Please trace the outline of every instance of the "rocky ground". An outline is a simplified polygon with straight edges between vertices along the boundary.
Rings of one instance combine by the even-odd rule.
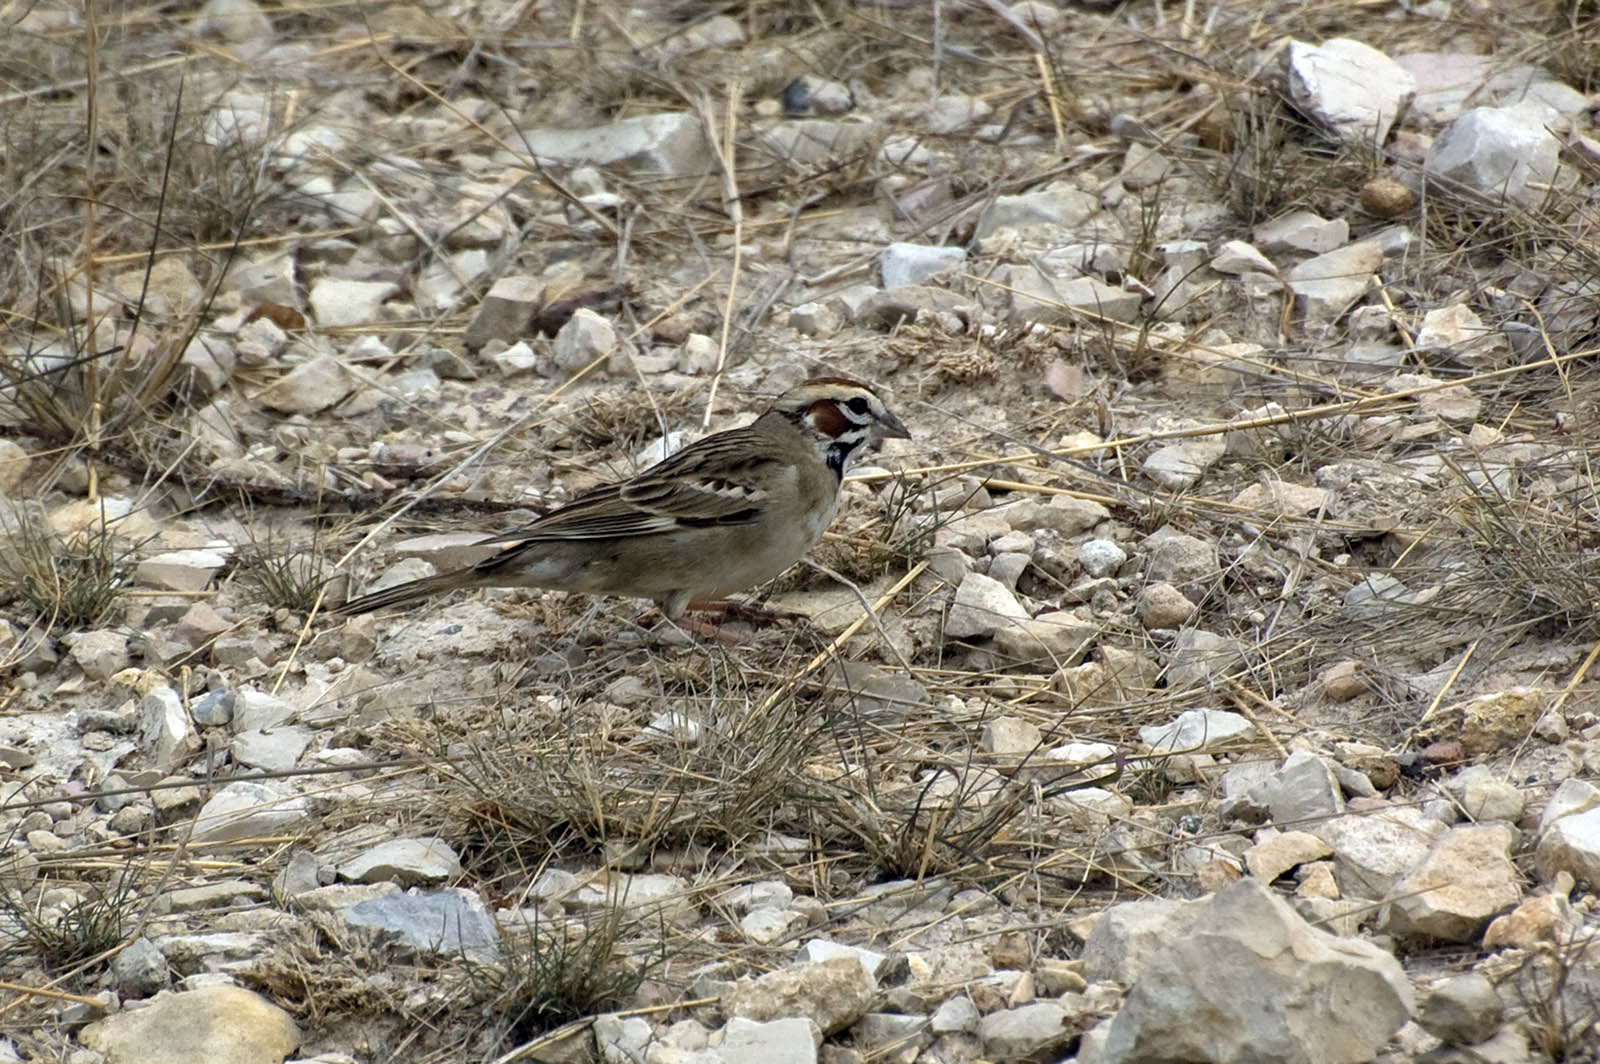
[[[5,15],[0,476],[0,1061],[173,1062],[602,1060],[646,1064],[999,1060],[1576,1061],[1600,1054],[1600,676],[1600,494],[1595,477],[1600,25],[1585,5],[1477,0],[1351,4],[770,3],[620,7],[609,2],[103,8],[43,1]],[[394,615],[329,618],[344,595],[464,563],[476,541],[749,414],[785,387],[820,372],[874,381],[913,431],[857,467],[826,542],[763,595],[801,618],[711,639],[664,624],[637,604],[510,591],[459,595]]]

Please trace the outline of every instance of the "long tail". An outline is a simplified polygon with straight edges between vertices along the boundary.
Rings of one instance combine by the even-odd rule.
[[[404,583],[354,599],[332,609],[332,614],[348,616],[364,614],[388,607],[410,604],[444,592],[476,584],[475,570],[471,567]]]

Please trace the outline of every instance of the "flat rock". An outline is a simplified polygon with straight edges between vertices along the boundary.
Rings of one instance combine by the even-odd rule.
[[[1418,1025],[1448,1044],[1462,1047],[1475,1046],[1493,1037],[1500,1027],[1504,1011],[1504,1005],[1490,980],[1480,972],[1468,972],[1446,979],[1423,998],[1417,1018]]]
[[[1369,147],[1383,145],[1392,124],[1406,111],[1415,95],[1416,85],[1413,76],[1391,58],[1363,43],[1347,38],[1334,38],[1317,45],[1292,40],[1284,52],[1288,91],[1297,108],[1345,143]]]
[[[1231,501],[1234,506],[1282,516],[1314,515],[1320,513],[1328,513],[1334,497],[1332,492],[1323,488],[1307,485],[1299,485],[1279,480],[1272,480],[1265,483],[1252,484],[1237,494]]]
[[[1225,747],[1247,741],[1255,735],[1255,727],[1248,719],[1232,712],[1213,709],[1186,710],[1168,724],[1147,726],[1139,729],[1139,740],[1147,749],[1160,754],[1181,753]]]
[[[1521,899],[1520,876],[1511,859],[1514,830],[1509,824],[1469,824],[1449,829],[1435,844],[1420,864],[1396,882],[1393,898],[1380,916],[1380,925],[1392,934],[1417,936],[1439,942],[1463,943],[1475,940],[1494,916],[1516,905]]]
[[[1555,819],[1542,833],[1535,852],[1536,866],[1541,876],[1550,879],[1560,872],[1567,872],[1593,889],[1600,889],[1600,807]]]
[[[1032,192],[1009,196],[998,196],[985,210],[977,224],[975,239],[980,240],[1004,229],[1025,231],[1045,227],[1051,227],[1070,230],[1082,224],[1099,211],[1100,205],[1096,197],[1068,182],[1057,182]]]
[[[1245,852],[1244,860],[1249,873],[1263,883],[1270,883],[1281,875],[1299,866],[1331,855],[1332,851],[1322,840],[1305,831],[1284,831],[1262,840]]]
[[[786,121],[760,132],[760,141],[766,153],[801,164],[820,164],[850,158],[866,150],[881,132],[876,123],[852,118],[844,119],[809,118]],[[704,158],[711,158],[708,148]]]
[[[945,624],[945,635],[950,638],[986,637],[994,635],[999,628],[1029,619],[1029,614],[1011,591],[998,581],[984,574],[969,572],[963,578],[957,590]]]
[[[352,390],[355,384],[338,360],[328,355],[321,355],[298,365],[258,394],[257,399],[263,406],[282,413],[293,414],[312,414],[333,406]]]
[[[347,881],[366,883],[390,881],[406,886],[433,884],[456,877],[461,871],[459,859],[453,848],[440,838],[395,838],[372,847],[338,867],[338,874]]]
[[[1335,1064],[1372,1059],[1394,1032],[1411,1018],[1412,988],[1396,958],[1366,941],[1336,937],[1311,926],[1266,887],[1246,877],[1186,909],[1187,927],[1170,935],[1145,961],[1093,1060],[1100,1064],[1124,1064],[1155,1060],[1271,1060],[1288,1064]]]
[[[1256,226],[1253,232],[1254,243],[1267,253],[1290,252],[1301,252],[1315,255],[1329,252],[1344,245],[1349,237],[1348,223],[1343,219],[1326,219],[1308,210],[1300,209],[1289,212]]]
[[[892,289],[907,285],[918,285],[944,271],[965,264],[966,250],[958,246],[935,246],[906,243],[892,243],[883,251],[881,266],[884,289]]]
[[[374,928],[391,933],[404,945],[420,953],[495,955],[499,952],[499,930],[476,892],[462,888],[451,888],[430,892],[413,888],[403,893],[391,892],[357,902],[339,911],[342,919],[352,926]]]
[[[269,837],[298,830],[309,814],[309,805],[303,796],[286,794],[267,782],[237,781],[228,784],[214,794],[201,809],[193,835],[194,843],[222,843],[240,839]]]
[[[983,1044],[985,1055],[993,1060],[1022,1060],[1055,1048],[1075,1036],[1076,1030],[1066,1022],[1069,1014],[1064,1006],[1056,1002],[1036,1002],[1015,1008],[997,1010],[982,1017],[978,1025],[978,1035]]]
[[[395,282],[354,280],[323,276],[313,284],[308,297],[316,323],[323,328],[331,328],[367,324],[377,322],[382,303],[399,292],[399,286]]]
[[[1448,829],[1415,807],[1397,806],[1366,813],[1345,815],[1306,825],[1305,829],[1323,840],[1334,851],[1336,876],[1346,895],[1377,900],[1391,896],[1396,883],[1424,860],[1435,840]]]
[[[729,1019],[722,1031],[722,1042],[713,1049],[717,1058],[724,1064],[816,1064],[823,1034],[814,1022],[804,1017],[789,1017],[763,1022],[737,1016]]]
[[[239,987],[212,987],[180,992],[161,992],[142,1009],[121,1012],[86,1026],[78,1036],[83,1045],[105,1055],[108,1064],[279,1064],[301,1044],[301,1033],[288,1013],[259,995]]]
[[[218,572],[228,564],[232,551],[226,548],[201,548],[165,552],[141,560],[136,569],[136,578],[144,585],[161,589],[193,592],[204,590]]]
[[[856,957],[839,957],[823,961],[796,964],[737,984],[723,1004],[730,1015],[761,1021],[800,1016],[809,1019],[825,1034],[836,1032],[855,1022],[870,1008],[877,993],[877,983]]]
[[[1044,660],[1058,668],[1074,666],[1081,662],[1102,632],[1101,625],[1068,611],[1051,611],[997,628],[993,634],[997,649],[1010,659],[1025,661]]]
[[[670,112],[625,118],[606,125],[581,129],[531,128],[523,131],[520,145],[547,164],[570,166],[584,164],[614,167],[626,173],[641,176],[691,176],[706,172],[716,158],[706,137],[704,124],[690,112]]]
[[[1143,474],[1160,486],[1172,490],[1184,490],[1196,484],[1207,470],[1226,454],[1226,442],[1220,438],[1201,438],[1181,441],[1163,446],[1150,454],[1140,466]]]
[[[1539,108],[1523,106],[1514,108],[1474,108],[1453,121],[1431,144],[1423,165],[1427,173],[1437,179],[1452,182],[1496,200],[1503,198],[1527,207],[1544,196],[1555,177],[1559,162],[1560,142],[1546,129]]]
[[[286,771],[294,767],[309,745],[312,737],[310,729],[291,725],[276,728],[269,731],[251,730],[240,732],[229,743],[229,753],[240,764],[269,771]]]
[[[1305,322],[1330,323],[1338,319],[1364,295],[1383,261],[1383,251],[1375,240],[1363,240],[1314,257],[1290,269],[1284,278],[1295,297],[1297,310]]]

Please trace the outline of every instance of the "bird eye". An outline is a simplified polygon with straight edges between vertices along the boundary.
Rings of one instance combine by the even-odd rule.
[[[870,402],[867,398],[858,396],[850,399],[845,404],[848,409],[853,413],[859,415],[867,415],[870,411]]]

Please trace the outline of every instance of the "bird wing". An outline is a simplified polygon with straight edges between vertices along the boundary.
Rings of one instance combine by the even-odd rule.
[[[497,567],[529,546],[556,540],[621,538],[667,532],[686,527],[741,524],[754,520],[769,492],[762,487],[782,461],[761,455],[746,429],[736,429],[705,438],[628,480],[595,488],[521,529],[480,541],[486,545],[501,545],[506,549],[479,564],[478,568]]]

